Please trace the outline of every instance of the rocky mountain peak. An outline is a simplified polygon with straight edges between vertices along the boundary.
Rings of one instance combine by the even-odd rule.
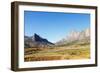
[[[74,31],[76,30],[69,32],[68,36],[66,36],[66,40],[71,40],[69,41],[77,40],[79,35],[80,35],[80,32],[78,31]]]
[[[28,47],[32,47],[41,46],[48,46],[55,45],[47,40],[48,39],[43,38],[37,34],[35,32],[34,35],[30,37],[26,36],[24,36],[25,46],[29,45],[28,46]]]
[[[85,41],[89,42],[90,38],[90,28],[88,28],[82,31],[78,31],[72,30],[71,33],[70,31],[66,37],[57,42],[57,44],[62,44],[71,42],[76,41]]]
[[[33,37],[32,35],[31,38],[33,41],[41,41],[42,37],[41,38],[38,34],[34,33]]]

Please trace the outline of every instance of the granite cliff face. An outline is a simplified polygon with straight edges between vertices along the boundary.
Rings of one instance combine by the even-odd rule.
[[[78,42],[82,42],[86,43],[84,42],[89,43],[90,41],[90,28],[89,28],[87,29],[86,29],[82,31],[78,32],[80,31],[74,31],[74,30],[70,32],[69,33],[66,37],[57,42],[56,44],[64,44],[72,42],[76,42],[74,41]]]

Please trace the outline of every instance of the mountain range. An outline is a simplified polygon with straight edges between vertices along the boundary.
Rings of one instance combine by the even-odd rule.
[[[88,28],[82,31],[76,31],[74,30],[70,32],[69,33],[66,37],[57,42],[56,41],[56,45],[60,45],[68,43],[76,42],[77,44],[77,42],[82,43],[89,43],[90,41],[90,28]]]
[[[90,28],[88,28],[82,31],[76,31],[74,30],[70,32],[69,33],[65,38],[63,38],[57,42],[55,43],[53,43],[44,38],[43,38],[37,34],[36,33],[32,36],[31,37],[27,36],[24,36],[24,46],[25,48],[36,47],[44,47],[48,46],[61,45],[68,44],[74,42],[74,44],[77,43],[90,43]]]

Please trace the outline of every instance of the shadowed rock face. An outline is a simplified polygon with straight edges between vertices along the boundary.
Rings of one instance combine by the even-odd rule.
[[[50,46],[54,45],[54,44],[48,41],[48,40],[41,37],[35,33],[34,35],[30,37],[26,36],[24,36],[24,45],[26,46],[23,46],[27,48],[32,47],[41,47]]]

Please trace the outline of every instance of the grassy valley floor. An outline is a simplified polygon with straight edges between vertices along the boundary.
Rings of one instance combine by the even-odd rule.
[[[56,60],[66,60],[77,59],[75,60],[80,59],[89,59],[90,57],[90,48],[89,44],[85,45],[77,45],[63,46],[57,46],[49,47],[45,47],[41,48],[43,47],[39,48],[40,47],[36,48],[25,48],[25,50],[24,61],[28,62],[29,61],[41,61]]]

